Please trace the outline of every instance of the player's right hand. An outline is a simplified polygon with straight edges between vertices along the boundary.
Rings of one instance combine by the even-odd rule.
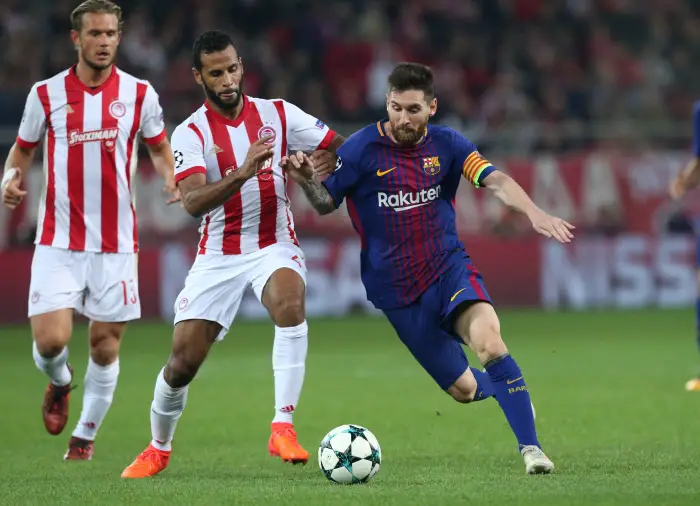
[[[21,189],[20,186],[22,179],[21,171],[17,170],[14,176],[2,189],[2,199],[5,206],[11,209],[15,209],[21,202],[23,198],[27,195],[27,191]]]
[[[271,160],[274,155],[274,150],[275,144],[270,142],[273,138],[270,134],[260,138],[250,146],[243,164],[234,174],[238,177],[249,179],[253,177]]]
[[[303,152],[299,151],[299,152],[283,157],[278,165],[288,172],[297,183],[302,183],[314,178],[314,165],[310,158]]]
[[[680,200],[686,193],[686,189],[682,175],[679,175],[672,179],[669,186],[669,193],[672,199],[676,200]]]

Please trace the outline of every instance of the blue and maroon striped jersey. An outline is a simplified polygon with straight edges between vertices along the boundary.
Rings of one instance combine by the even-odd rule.
[[[695,158],[700,158],[700,99],[693,104],[692,125],[692,153]],[[697,208],[696,199],[686,199],[686,212],[693,217],[693,222],[695,234],[700,236],[700,213]],[[700,268],[700,253],[697,257],[697,264]],[[700,242],[698,242],[698,251],[700,252]]]
[[[408,305],[418,298],[446,269],[446,260],[453,251],[464,248],[456,232],[454,200],[461,178],[466,178],[476,187],[480,187],[483,179],[496,169],[481,155],[473,144],[454,130],[446,127],[429,125],[426,137],[416,146],[400,147],[385,134],[383,120],[354,133],[339,149],[335,171],[324,183],[338,208],[345,199],[353,226],[360,236],[362,244],[361,263],[362,280],[369,300],[379,309],[389,309]]]

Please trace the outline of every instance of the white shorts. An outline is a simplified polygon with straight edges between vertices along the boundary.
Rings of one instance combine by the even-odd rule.
[[[302,250],[292,243],[276,243],[256,252],[238,255],[197,255],[185,281],[185,286],[176,299],[174,306],[175,314],[174,323],[187,320],[198,319],[217,322],[223,327],[216,341],[223,339],[234,321],[247,288],[251,286],[255,295],[260,302],[265,285],[274,272],[282,268],[288,268],[297,272],[306,284],[306,267]]]
[[[104,322],[122,322],[140,318],[141,309],[138,291],[137,264],[137,255],[133,253],[107,253],[76,251],[37,245],[33,256],[29,297],[29,317],[62,309],[74,309],[93,321]]]

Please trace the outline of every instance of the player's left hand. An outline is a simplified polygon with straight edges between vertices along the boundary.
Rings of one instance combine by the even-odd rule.
[[[313,164],[315,175],[322,176],[330,175],[335,170],[336,162],[336,156],[331,152],[324,150],[318,150],[311,153],[310,159]]]
[[[574,226],[560,218],[550,215],[542,211],[541,211],[531,218],[533,228],[542,235],[549,238],[553,238],[561,243],[570,243],[574,236],[571,231],[575,228]]]
[[[181,201],[181,196],[178,188],[175,183],[174,178],[165,181],[163,188],[163,192],[171,196],[165,201],[169,205]]]

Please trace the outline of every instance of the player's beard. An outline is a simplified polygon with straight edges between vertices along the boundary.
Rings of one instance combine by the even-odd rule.
[[[392,124],[392,133],[394,138],[398,144],[407,146],[417,144],[425,134],[428,122],[426,121],[415,129],[407,126],[399,126]]]
[[[210,88],[203,81],[202,85],[208,100],[224,111],[230,112],[235,110],[238,106],[242,98],[243,91],[242,90],[242,80],[236,89],[232,90],[236,92],[234,100],[227,101],[221,98],[215,91]]]
[[[88,52],[82,49],[81,54],[83,55],[82,58],[86,65],[91,69],[98,72],[104,70],[108,68],[113,64],[116,57],[116,52],[112,52],[109,57],[102,61],[97,61],[97,54],[94,60],[86,56]]]

